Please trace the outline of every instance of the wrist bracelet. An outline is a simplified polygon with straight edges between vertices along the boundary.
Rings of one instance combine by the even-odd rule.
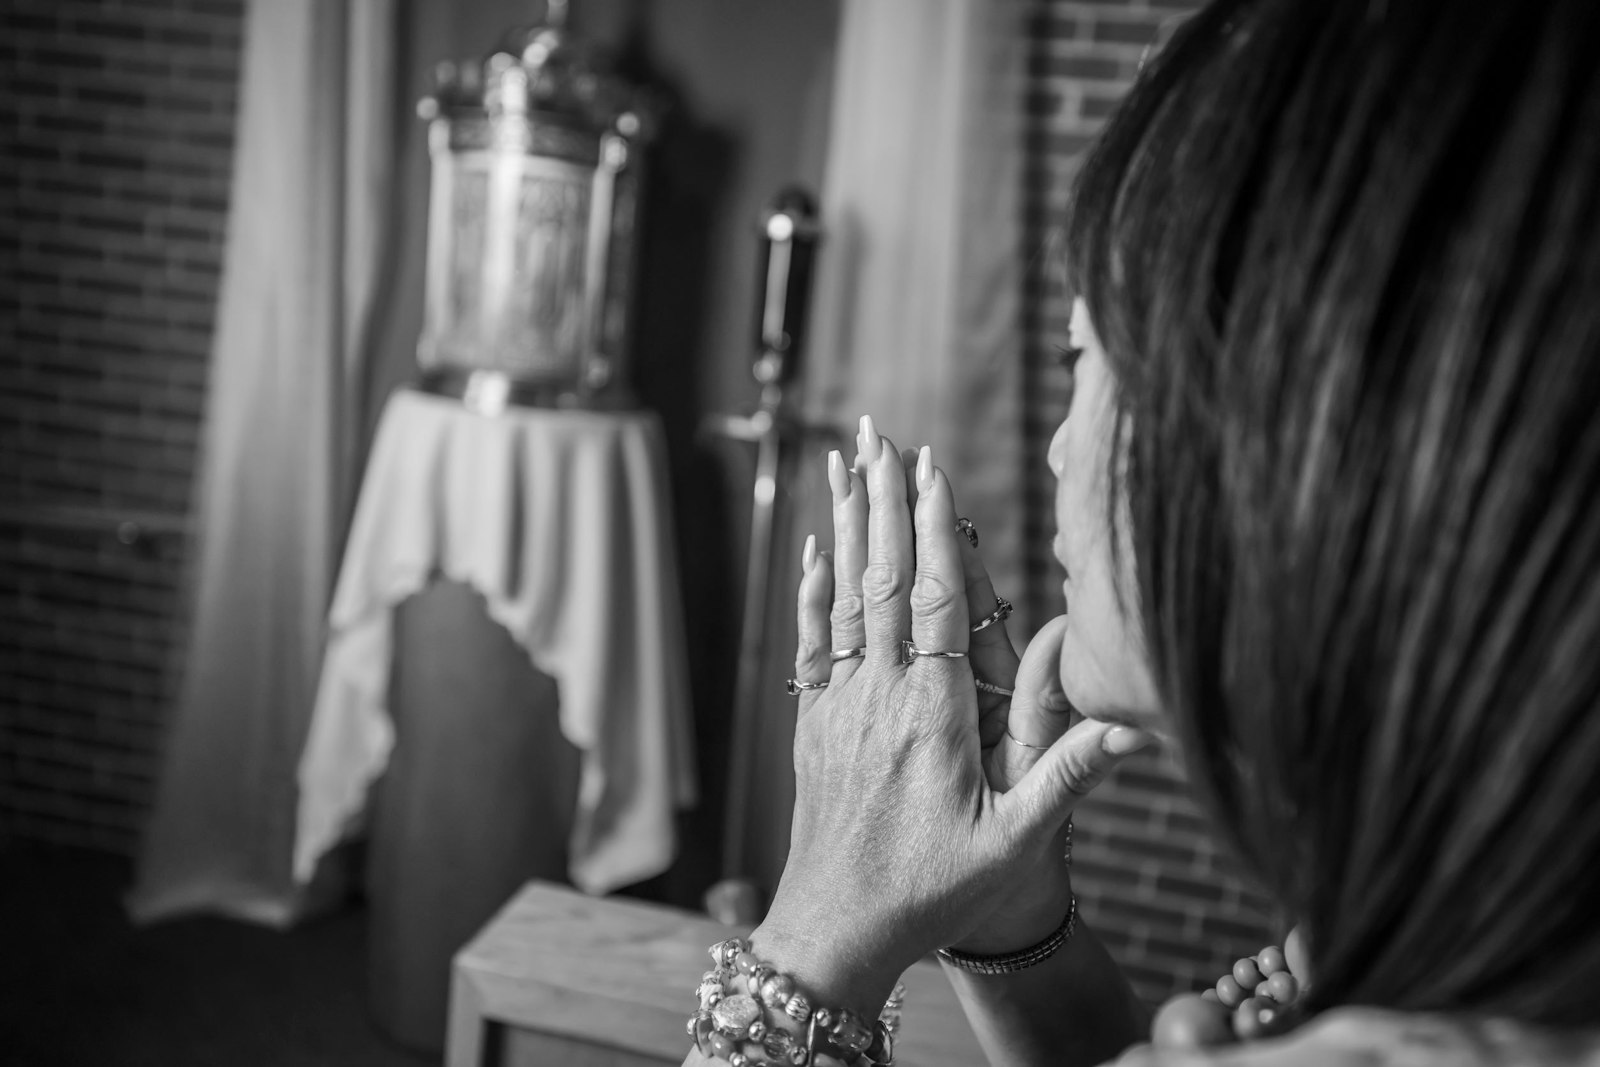
[[[700,1007],[688,1020],[687,1031],[702,1054],[727,1061],[733,1067],[824,1067],[822,1057],[854,1067],[893,1067],[893,1036],[898,1030],[905,989],[898,983],[873,1026],[849,1010],[815,1007],[790,977],[753,957],[748,940],[733,937],[709,948],[715,967],[703,975],[696,993]],[[804,1027],[800,1032],[787,1028],[786,1023]]]
[[[1072,935],[1075,929],[1077,915],[1076,898],[1072,895],[1065,918],[1055,931],[1033,946],[1014,952],[997,955],[981,955],[950,948],[939,949],[937,955],[945,962],[959,969],[980,974],[993,975],[1019,971],[1040,963],[1054,955]]]

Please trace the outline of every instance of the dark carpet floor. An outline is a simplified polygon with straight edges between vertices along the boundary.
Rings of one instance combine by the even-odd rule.
[[[0,850],[0,1064],[28,1067],[414,1067],[430,1062],[392,1045],[370,1025],[365,999],[365,913],[353,909],[286,934],[221,919],[185,919],[136,930],[128,924],[119,902],[132,877],[128,862],[98,854],[12,843]]]

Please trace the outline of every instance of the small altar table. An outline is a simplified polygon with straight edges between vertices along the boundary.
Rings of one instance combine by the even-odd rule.
[[[568,856],[571,881],[586,892],[603,893],[658,874],[670,864],[676,851],[674,812],[695,802],[691,720],[662,431],[653,413],[508,408],[497,415],[478,414],[454,400],[406,389],[390,397],[375,440],[330,611],[325,657],[308,739],[300,762],[295,874],[308,883],[324,853],[361,827],[369,788],[384,770],[396,738],[388,711],[394,608],[438,577],[469,586],[483,597],[490,616],[558,687],[560,733],[579,751],[580,767]]]

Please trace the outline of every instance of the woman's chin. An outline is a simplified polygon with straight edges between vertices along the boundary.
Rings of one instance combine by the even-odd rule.
[[[1094,721],[1137,728],[1165,740],[1170,730],[1170,724],[1162,709],[1149,669],[1142,656],[1133,649],[1131,635],[1124,635],[1124,644],[1107,647],[1092,645],[1083,634],[1069,624],[1063,641],[1058,664],[1059,675],[1066,698],[1080,715]]]
[[[1166,735],[1164,722],[1159,714],[1116,708],[1091,708],[1086,710],[1079,708],[1080,713],[1086,719],[1107,724],[1133,727],[1164,739]]]
[[[1098,700],[1089,694],[1077,695],[1068,688],[1067,693],[1075,711],[1085,719],[1106,724],[1136,728],[1152,735],[1164,743],[1168,740],[1170,725],[1158,710],[1134,708],[1125,705],[1103,700]]]

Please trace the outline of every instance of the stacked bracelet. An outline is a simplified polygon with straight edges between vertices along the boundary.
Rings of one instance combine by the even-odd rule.
[[[871,1026],[850,1010],[815,1007],[790,977],[753,957],[747,940],[733,937],[710,947],[715,967],[703,975],[697,993],[699,1008],[688,1020],[687,1030],[702,1054],[727,1061],[733,1067],[821,1067],[820,1055],[854,1067],[890,1067],[893,1062],[893,1038],[898,1029],[904,990],[898,984],[875,1024]]]
[[[1070,898],[1068,912],[1055,931],[1037,944],[1015,952],[999,955],[980,955],[949,948],[937,950],[939,957],[945,962],[966,971],[990,975],[1010,973],[1028,968],[1049,959],[1074,933],[1076,920],[1076,895]]]

